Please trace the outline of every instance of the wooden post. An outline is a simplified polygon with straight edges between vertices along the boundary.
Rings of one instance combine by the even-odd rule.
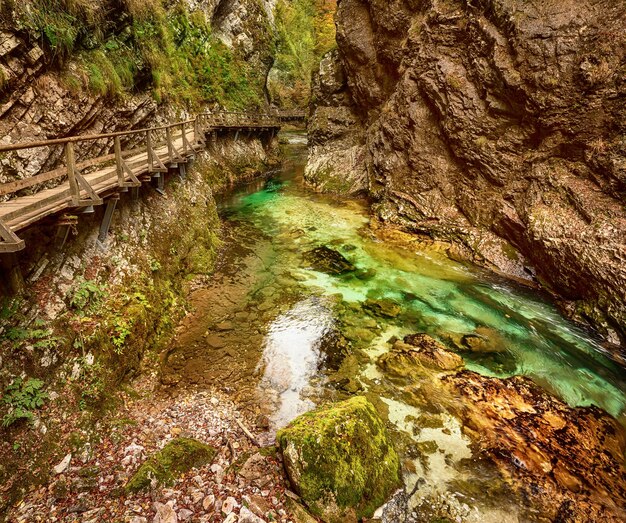
[[[183,153],[186,157],[187,156],[188,150],[188,144],[186,134],[186,124],[183,122],[181,125],[182,133],[183,149]]]
[[[199,123],[198,121],[199,117],[195,117],[197,118],[194,121],[194,143],[196,144],[200,143],[200,134]]]
[[[122,159],[120,137],[116,135],[114,143],[114,148],[116,160],[117,175],[118,181],[118,185],[122,188],[125,184],[125,179],[123,166]]]
[[[147,152],[148,168],[149,172],[151,172],[153,168],[153,162],[154,162],[153,158],[152,143],[151,131],[148,130],[146,134]]]
[[[170,127],[166,127],[166,138],[168,150],[168,156],[171,163],[175,162],[172,139]]]
[[[78,183],[76,177],[76,170],[74,146],[72,142],[68,142],[65,147],[67,170],[68,177],[72,199],[73,205],[78,206],[80,199],[80,192]]]
[[[25,286],[23,277],[17,256],[13,253],[8,253],[6,254],[0,255],[0,273],[9,293],[12,294],[19,294],[24,290]]]

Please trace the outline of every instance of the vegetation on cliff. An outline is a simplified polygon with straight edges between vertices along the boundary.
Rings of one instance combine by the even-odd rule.
[[[40,42],[52,67],[58,69],[67,88],[75,92],[86,90],[99,96],[123,97],[131,93],[150,90],[157,102],[168,101],[194,108],[203,104],[217,104],[230,108],[247,108],[261,106],[265,75],[254,69],[237,51],[228,47],[214,35],[209,21],[202,11],[190,12],[183,2],[175,2],[166,9],[160,0],[141,2],[134,0],[100,0],[93,2],[82,0],[31,0],[23,3],[11,2],[4,6],[3,17],[13,19],[15,28]]]
[[[310,98],[311,90],[310,86],[312,73],[317,67],[323,55],[335,46],[334,13],[336,9],[336,0],[279,0],[276,11],[277,53],[273,71],[269,79],[268,86],[273,103],[289,108],[303,108],[307,106]]]

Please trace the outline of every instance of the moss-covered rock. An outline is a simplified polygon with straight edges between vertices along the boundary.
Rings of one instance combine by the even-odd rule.
[[[292,484],[312,513],[328,523],[355,522],[362,517],[370,517],[400,483],[399,470],[399,460],[383,422],[370,402],[365,397],[357,396],[343,402],[329,405],[303,415],[277,434],[277,440],[283,454],[286,471]]]
[[[168,443],[164,448],[154,454],[144,462],[128,482],[125,488],[127,492],[136,492],[148,488],[153,478],[161,485],[170,485],[180,475],[194,468],[200,467],[209,463],[214,459],[217,451],[213,448],[194,439],[182,438],[177,438]]]

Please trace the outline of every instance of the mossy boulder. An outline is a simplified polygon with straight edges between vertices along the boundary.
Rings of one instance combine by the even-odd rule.
[[[385,502],[388,497],[400,483],[398,455],[394,449],[385,426],[371,403],[365,397],[357,396],[343,402],[332,404],[302,415],[277,434],[277,440],[283,455],[286,472],[293,486],[312,513],[327,523],[353,523],[364,517],[371,517],[375,510]]]
[[[194,439],[184,438],[177,438],[167,443],[163,449],[155,453],[144,462],[128,482],[125,488],[127,492],[136,492],[150,487],[151,482],[154,478],[160,485],[171,485],[177,477],[190,470],[210,463],[218,452],[213,448]]]

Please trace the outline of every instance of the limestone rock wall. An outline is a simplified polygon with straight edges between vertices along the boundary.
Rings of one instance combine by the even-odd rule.
[[[475,260],[520,275],[534,276],[571,302],[572,314],[587,319],[616,344],[626,333],[626,212],[623,204],[626,193],[626,32],[626,1],[561,0],[532,3],[519,0],[341,0],[336,17],[339,65],[344,71],[358,130],[365,138],[368,189],[377,215],[384,222],[439,239],[454,241],[472,252]],[[332,105],[337,119],[345,109],[328,95],[313,108],[313,165],[320,160],[314,148],[330,149],[338,141],[335,135],[316,141],[316,122]]]

